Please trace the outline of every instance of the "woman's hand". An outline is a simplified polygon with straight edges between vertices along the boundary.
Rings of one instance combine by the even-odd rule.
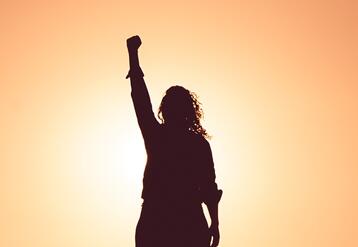
[[[140,38],[137,34],[136,36],[133,36],[127,39],[127,45],[128,51],[134,51],[138,50],[138,49],[141,45],[142,43]]]
[[[218,226],[217,224],[212,224],[209,229],[210,237],[211,239],[212,237],[212,241],[210,247],[217,247],[219,243],[220,239],[220,235],[219,231]]]

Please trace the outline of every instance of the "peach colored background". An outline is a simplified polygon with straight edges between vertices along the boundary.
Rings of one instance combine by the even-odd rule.
[[[224,197],[220,206],[222,246],[227,247],[353,247],[358,246],[358,80],[357,72],[358,45],[358,3],[353,1],[180,1],[1,1],[0,6],[0,201],[0,247],[95,247],[134,246],[134,232],[140,209],[141,179],[145,157],[143,145],[131,102],[129,82],[124,79],[128,68],[125,39],[134,34],[142,35],[143,44],[140,53],[155,110],[166,88],[173,84],[180,84],[198,93],[205,110],[205,125],[213,138],[211,142],[220,186],[224,189]]]

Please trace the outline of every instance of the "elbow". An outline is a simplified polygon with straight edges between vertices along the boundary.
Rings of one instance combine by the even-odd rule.
[[[220,188],[220,190],[216,190],[209,193],[204,193],[203,200],[204,203],[209,206],[210,205],[214,205],[219,203],[222,197],[223,192]]]

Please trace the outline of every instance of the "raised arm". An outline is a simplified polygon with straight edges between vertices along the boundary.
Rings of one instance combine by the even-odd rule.
[[[144,80],[144,75],[140,67],[138,55],[138,49],[141,44],[141,40],[138,35],[127,39],[127,45],[129,57],[129,61],[130,69],[128,74],[126,78],[130,78],[131,86],[131,94],[137,118],[138,123],[145,141],[147,145],[147,143],[151,138],[155,128],[159,124],[155,118],[152,108],[150,97]]]

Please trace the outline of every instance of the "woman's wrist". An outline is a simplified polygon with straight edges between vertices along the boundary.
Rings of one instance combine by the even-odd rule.
[[[138,53],[138,49],[136,48],[128,48],[128,54],[131,56],[139,54]]]

